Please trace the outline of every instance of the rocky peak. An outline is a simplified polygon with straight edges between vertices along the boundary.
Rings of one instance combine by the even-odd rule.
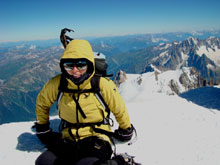
[[[206,45],[210,46],[208,47],[213,47],[217,46],[218,49],[220,49],[220,38],[216,37],[210,37],[205,40],[206,41]]]
[[[201,41],[201,40],[197,38],[191,37],[189,37],[185,40],[183,41],[189,44],[187,45],[196,45],[202,42]]]
[[[125,72],[121,70],[117,72],[114,79],[115,84],[119,87],[121,83],[125,82],[127,80],[127,76]]]
[[[199,87],[199,81],[198,83],[200,75],[200,74],[196,69],[192,67],[191,69],[190,67],[189,74],[187,74],[187,73],[183,71],[183,72],[180,76],[179,80],[181,84],[185,87],[186,90],[194,89]]]
[[[210,37],[206,39],[202,40],[192,37],[188,38],[182,42],[175,44],[173,42],[172,46],[168,47],[166,48],[168,49],[160,49],[158,56],[155,56],[149,64],[152,64],[159,69],[163,71],[166,70],[173,70],[180,69],[183,67],[194,67],[198,70],[200,71],[201,75],[205,78],[207,78],[220,79],[219,69],[220,65],[220,58],[219,54],[220,50],[220,38],[216,37]],[[144,72],[145,71],[149,71],[149,68],[145,68]]]
[[[173,79],[170,80],[168,85],[173,93],[177,94],[178,95],[182,93],[183,92],[200,87],[200,73],[195,68],[191,67],[192,68],[182,68],[182,72],[179,77],[179,83]],[[184,90],[182,88],[183,86]]]
[[[198,50],[201,45],[204,44],[201,42],[203,41],[197,38],[191,37],[188,38],[178,45],[181,49],[182,49],[183,53],[189,53],[190,50]]]

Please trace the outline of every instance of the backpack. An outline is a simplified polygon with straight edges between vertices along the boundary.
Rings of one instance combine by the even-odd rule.
[[[58,89],[57,102],[57,109],[64,92],[71,93],[79,93],[77,94],[86,93],[94,93],[97,99],[101,104],[104,108],[107,113],[107,114],[106,118],[103,111],[103,121],[96,123],[77,123],[77,128],[78,127],[80,127],[91,126],[96,132],[105,134],[109,136],[112,136],[111,132],[106,131],[101,129],[95,128],[95,125],[107,124],[111,126],[113,126],[113,121],[110,117],[110,110],[102,95],[99,87],[100,83],[100,78],[103,77],[110,77],[114,76],[112,74],[108,75],[107,74],[107,68],[108,66],[106,62],[105,56],[101,53],[95,53],[94,51],[95,67],[95,73],[93,77],[91,79],[91,89],[82,90],[78,90],[68,89],[67,87],[67,83],[68,83],[64,75],[61,75],[60,84]],[[60,39],[65,49],[69,41],[73,40],[73,39],[65,35],[66,32],[74,32],[74,31],[70,29],[65,28],[61,30],[61,32]],[[60,130],[61,130],[68,127],[76,126],[76,125],[68,122],[62,119],[61,122],[60,126]],[[76,106],[81,114],[83,118],[87,118],[83,111],[74,95],[73,94],[73,98],[76,104]]]

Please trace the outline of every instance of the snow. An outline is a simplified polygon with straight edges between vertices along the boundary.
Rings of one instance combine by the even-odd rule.
[[[98,59],[105,59],[105,55],[101,53],[95,52],[93,52],[95,58]]]
[[[155,42],[164,41],[169,41],[165,38],[159,38],[161,37],[157,38],[156,38],[152,36],[152,42],[157,43]]]
[[[25,44],[21,44],[23,45],[16,46],[16,49],[20,49],[25,47]]]
[[[183,67],[182,69],[166,71],[156,76],[154,72],[151,72],[145,73],[141,75],[135,74],[130,75],[132,74],[126,75],[128,76],[128,80],[120,86],[119,90],[121,94],[125,101],[129,102],[131,100],[136,100],[140,101],[145,100],[146,97],[150,96],[151,98],[151,94],[158,93],[163,93],[169,95],[173,95],[174,93],[169,86],[171,80],[173,80],[178,86],[181,93],[186,91],[187,89],[181,84],[179,80],[182,73],[185,73],[192,82],[195,81],[193,76],[191,75],[190,77],[190,68]],[[139,84],[137,82],[141,83],[141,85],[137,85]],[[159,69],[157,72],[160,73]]]
[[[167,59],[165,60],[160,64],[162,65],[166,64],[170,59],[171,57],[168,53],[168,51],[165,51],[161,53],[160,52],[159,56],[153,58],[152,61],[155,61],[159,59],[160,58],[162,58]]]
[[[219,66],[220,68],[220,49],[216,46],[215,46],[211,49],[212,48],[208,48],[205,46],[201,46],[197,52],[198,55],[201,56],[204,54],[215,63],[215,65]]]
[[[192,45],[193,44],[197,45],[198,43],[197,39],[193,37],[188,37],[187,39],[190,44]]]
[[[29,49],[36,49],[36,45],[31,45]]]
[[[0,86],[4,84],[5,80],[1,79],[0,80]]]
[[[213,65],[209,64],[207,64],[207,68],[210,69],[215,69],[215,67]]]
[[[138,140],[131,145],[123,144],[116,144],[117,153],[125,152],[135,156],[135,160],[145,165],[220,165],[220,110],[220,87],[206,87],[200,88],[183,93],[181,96],[173,95],[166,95],[169,89],[166,85],[170,78],[178,77],[180,71],[173,72],[169,71],[158,75],[158,81],[156,81],[155,76],[152,72],[140,75],[132,74],[128,74],[127,79],[119,88],[120,92],[126,103],[131,120],[137,131],[138,135]],[[43,145],[39,141],[31,129],[34,122],[19,122],[0,125],[0,164],[9,165],[19,164],[27,165],[34,164],[35,159],[39,156],[41,152],[45,150]],[[51,118],[51,125],[54,130],[59,122],[57,116]],[[118,128],[116,122],[114,128]]]
[[[165,51],[163,52],[158,56],[161,57],[168,56],[168,51]]]
[[[193,35],[197,35],[198,37],[198,35],[202,36],[204,34],[202,32],[192,31],[191,34]]]
[[[30,144],[26,143],[28,145],[27,147],[34,144],[34,143],[38,141],[36,136],[31,132],[30,128],[33,124],[33,122],[22,122],[20,123],[14,123],[1,125],[0,128],[1,139],[0,143],[1,149],[0,160],[0,164],[8,165],[23,164],[27,165],[30,164],[34,164],[34,159],[41,153],[39,152],[32,152],[23,151],[16,149],[16,147],[18,144],[18,140],[19,136],[22,136],[22,134],[26,134],[25,133],[30,135],[27,140],[30,139],[34,140],[32,141],[29,140]],[[35,137],[36,138],[31,138],[31,137]]]
[[[183,66],[188,66],[186,64],[189,57],[188,55],[183,53],[184,52],[181,52],[182,62],[183,63],[178,64],[177,69],[179,69]]]

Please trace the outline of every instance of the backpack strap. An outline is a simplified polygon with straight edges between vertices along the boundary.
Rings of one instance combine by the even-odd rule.
[[[57,103],[57,108],[58,110],[58,106],[62,97],[64,93],[64,92],[71,93],[79,93],[77,94],[83,93],[79,91],[81,90],[72,90],[67,88],[68,83],[66,79],[63,74],[61,75],[60,84],[58,88]],[[86,118],[86,116],[78,102],[78,101],[74,95],[72,97],[76,104],[77,110],[79,110],[79,111],[84,119]]]
[[[100,90],[100,78],[102,78],[98,75],[94,75],[91,79],[91,89],[83,90],[72,90],[67,88],[67,85],[68,83],[66,79],[63,75],[61,75],[60,84],[59,88],[58,89],[59,91],[57,97],[57,109],[64,92],[71,93],[79,93],[77,94],[84,93],[94,93],[97,99],[101,104],[104,108],[107,113],[107,114],[106,118],[103,111],[103,121],[96,123],[81,123],[73,124],[66,121],[62,119],[62,121],[60,127],[60,131],[65,128],[70,127],[82,127],[91,126],[95,132],[105,134],[110,137],[111,136],[113,136],[113,133],[95,127],[95,125],[99,125],[104,124],[108,125],[113,126],[113,121],[110,117],[110,110]],[[80,112],[83,117],[86,118],[86,117],[78,102],[75,97],[73,97],[74,101],[75,101]]]
[[[101,93],[100,88],[100,80],[101,76],[95,74],[91,79],[91,89],[83,90],[76,90],[68,89],[67,87],[68,83],[66,79],[63,74],[61,75],[60,84],[58,89],[57,102],[57,110],[61,99],[64,93],[64,92],[71,93],[90,93],[90,92],[94,93],[96,97],[101,104],[104,108],[107,113],[107,119],[111,118],[110,117],[110,110],[104,98]],[[86,117],[82,110],[80,106],[78,105],[80,112],[85,119]],[[108,124],[113,125],[109,122],[108,120]],[[73,96],[74,101],[76,101],[76,100]],[[106,120],[105,122],[107,122]]]
[[[108,114],[107,117],[108,119],[110,115],[110,110],[105,100],[104,99],[104,98],[100,90],[100,78],[102,78],[98,75],[94,75],[91,80],[91,84],[92,88],[94,91],[96,97],[101,104],[104,108]]]
[[[67,88],[67,85],[68,83],[63,74],[61,74],[60,84],[59,85],[58,89],[58,93],[56,101],[57,101],[57,105],[56,106],[58,110],[58,106],[62,97],[64,93],[63,90],[64,92],[64,88]]]

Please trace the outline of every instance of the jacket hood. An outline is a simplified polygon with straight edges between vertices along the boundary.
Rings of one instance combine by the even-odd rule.
[[[83,58],[89,60],[94,66],[94,57],[92,48],[89,42],[85,40],[81,40],[77,39],[78,40],[72,40],[67,46],[62,56],[61,55],[61,59],[79,59]]]
[[[94,74],[95,72],[95,65],[93,51],[91,46],[89,42],[85,40],[75,39],[77,40],[72,40],[67,46],[62,56],[61,55],[60,65],[62,73],[68,78],[71,79],[71,78],[68,74],[64,69],[62,65],[63,62],[68,61],[76,60],[80,59],[84,59],[88,60],[88,65],[87,76],[86,80],[89,80]],[[89,82],[87,81],[84,83]]]

